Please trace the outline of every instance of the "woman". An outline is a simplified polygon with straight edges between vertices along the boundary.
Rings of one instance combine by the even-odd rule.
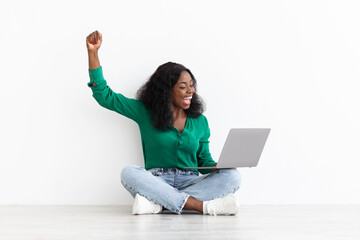
[[[102,43],[102,35],[96,31],[87,36],[86,40],[88,52],[90,81],[88,85],[92,90],[93,96],[100,105],[106,108],[117,112],[135,121],[140,128],[145,167],[135,166],[126,166],[121,173],[121,182],[134,198],[133,214],[152,214],[159,213],[165,208],[179,214],[185,209],[195,210],[201,213],[214,215],[221,214],[229,215],[238,213],[238,201],[233,193],[239,189],[241,179],[239,172],[235,169],[223,169],[214,171],[208,170],[200,170],[201,176],[198,170],[185,170],[184,167],[212,166],[216,165],[209,151],[209,143],[210,131],[206,117],[202,113],[204,109],[202,101],[196,93],[196,81],[191,71],[180,64],[169,62],[161,65],[144,85],[137,91],[137,99],[131,99],[111,90],[104,79],[98,55],[98,51]]]

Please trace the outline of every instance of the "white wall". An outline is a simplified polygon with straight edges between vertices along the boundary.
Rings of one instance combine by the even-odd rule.
[[[100,107],[92,97],[91,91],[86,85],[89,80],[85,39],[88,34],[96,29],[103,33],[104,40],[100,55],[105,77],[113,90],[134,98],[137,90],[160,64],[169,61],[182,63],[193,71],[199,82],[199,93],[208,104],[206,113],[212,132],[210,147],[214,158],[218,157],[229,127],[271,127],[272,131],[257,168],[240,170],[244,176],[240,194],[242,203],[360,203],[359,146],[360,127],[359,94],[360,60],[359,1],[265,1],[170,1],[166,0],[146,1],[36,1],[2,1],[0,11],[1,46],[0,143],[0,204],[132,204],[131,198],[120,183],[120,170],[128,164],[143,164],[139,132],[136,124],[129,119]]]

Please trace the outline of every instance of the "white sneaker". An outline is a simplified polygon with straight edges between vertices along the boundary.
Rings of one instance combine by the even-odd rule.
[[[153,202],[138,194],[136,194],[133,205],[132,214],[136,215],[137,214],[156,214],[161,212],[162,210],[162,206]]]
[[[234,194],[230,194],[222,198],[219,198],[209,201],[207,206],[208,214],[213,215],[215,216],[219,214],[222,215],[235,215],[239,210],[239,204],[237,198]]]

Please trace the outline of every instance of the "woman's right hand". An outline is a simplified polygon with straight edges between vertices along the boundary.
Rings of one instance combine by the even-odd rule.
[[[102,43],[102,35],[99,31],[95,31],[93,32],[87,36],[86,41],[86,43],[88,51],[95,52],[97,52],[100,47]]]
[[[86,43],[88,51],[89,69],[91,70],[97,68],[101,67],[98,55],[98,50],[100,47],[102,43],[102,35],[100,32],[96,31],[93,32],[87,36],[86,41]]]

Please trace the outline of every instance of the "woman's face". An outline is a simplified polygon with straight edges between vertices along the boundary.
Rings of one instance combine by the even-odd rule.
[[[173,88],[172,91],[173,105],[180,108],[184,109],[188,109],[190,107],[192,95],[195,93],[194,83],[190,75],[187,71],[182,71],[182,72],[177,82]]]

